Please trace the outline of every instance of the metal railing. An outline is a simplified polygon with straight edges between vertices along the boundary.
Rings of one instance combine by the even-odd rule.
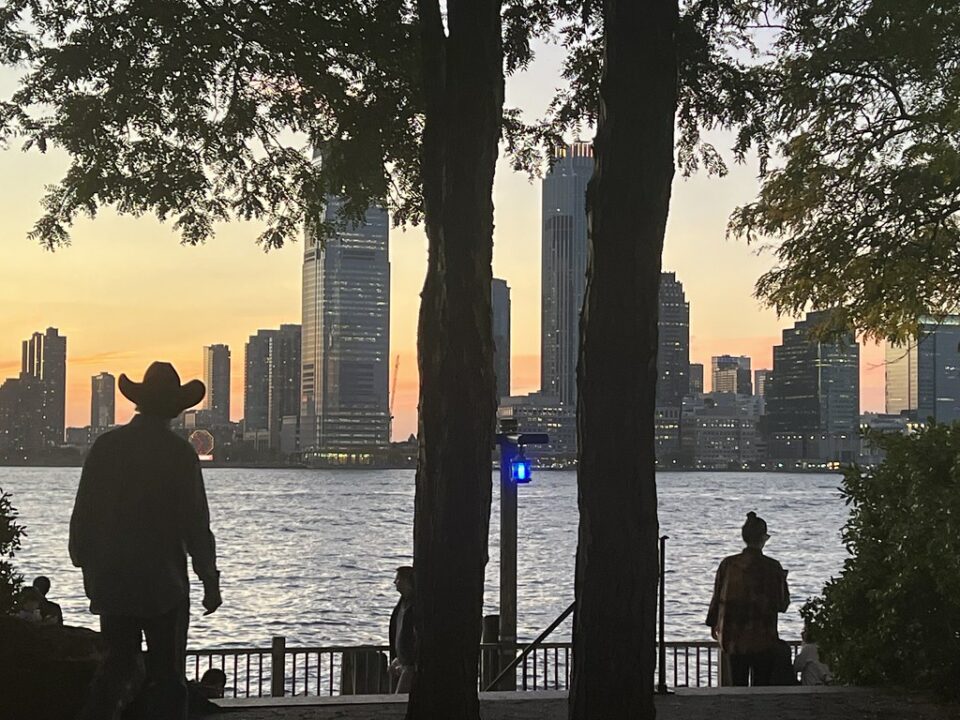
[[[227,677],[226,696],[240,698],[274,696],[326,696],[390,693],[395,689],[395,677],[388,672],[389,647],[375,645],[341,646],[287,647],[284,639],[277,637],[270,648],[223,648],[188,650],[187,679],[199,679],[208,668],[221,668]],[[721,685],[721,655],[717,643],[709,641],[669,641],[664,643],[666,651],[666,677],[673,687],[712,687]],[[538,644],[522,657],[515,669],[517,691],[569,689],[572,666],[572,645],[569,641]],[[496,644],[481,644],[481,658],[494,656],[500,647]],[[800,641],[789,642],[793,657],[798,652]],[[530,644],[517,644],[517,653],[524,653]],[[481,683],[478,671],[478,690],[486,689]]]

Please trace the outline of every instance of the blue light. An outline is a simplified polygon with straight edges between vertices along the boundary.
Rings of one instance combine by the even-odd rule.
[[[532,478],[532,474],[530,461],[521,455],[513,459],[510,464],[511,474],[511,479],[515,482],[519,484],[529,483]]]

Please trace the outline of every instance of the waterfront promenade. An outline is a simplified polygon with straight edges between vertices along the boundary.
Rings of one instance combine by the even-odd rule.
[[[740,688],[680,689],[673,695],[656,697],[658,720],[956,720],[960,717],[960,705],[942,706],[925,700],[872,689],[828,687],[816,688]],[[367,696],[346,699],[284,698],[282,706],[269,699],[222,701],[229,717],[244,720],[403,720],[406,699],[392,696]],[[563,690],[531,693],[481,693],[481,715],[484,720],[567,720],[567,694]]]

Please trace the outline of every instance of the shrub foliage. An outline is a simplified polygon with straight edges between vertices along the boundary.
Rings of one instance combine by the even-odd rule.
[[[916,689],[960,697],[960,550],[960,426],[933,425],[912,435],[869,435],[867,439],[886,451],[885,462],[871,470],[853,466],[845,472],[842,491],[851,512],[842,537],[850,554],[840,575],[827,583],[821,596],[807,603],[802,612],[816,633],[820,648],[839,680],[855,684]]]
[[[0,490],[0,614],[7,614],[13,609],[22,581],[22,576],[16,572],[12,562],[16,552],[20,547],[21,537],[25,535],[24,527],[17,522],[18,512],[11,502],[11,495]]]

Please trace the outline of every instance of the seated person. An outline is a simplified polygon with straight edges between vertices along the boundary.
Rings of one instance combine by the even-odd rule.
[[[805,624],[802,634],[803,644],[800,651],[794,661],[793,666],[794,673],[800,673],[800,685],[807,686],[826,685],[831,683],[832,675],[827,665],[819,661],[817,644],[814,640],[812,629]]]
[[[41,623],[45,625],[63,625],[63,615],[60,605],[46,598],[51,586],[50,580],[44,576],[39,576],[33,580],[32,586],[41,596],[40,610],[41,616]]]
[[[210,698],[223,698],[224,696],[226,681],[226,676],[223,670],[219,668],[211,668],[206,671],[199,681],[198,688],[205,697]]]
[[[16,617],[31,623],[42,624],[41,606],[42,602],[42,596],[32,587],[21,589],[18,600],[15,613]]]
[[[224,697],[226,676],[223,670],[219,668],[210,668],[204,673],[199,681],[194,680],[187,683],[189,715],[192,717],[221,712],[221,708],[210,700]]]

